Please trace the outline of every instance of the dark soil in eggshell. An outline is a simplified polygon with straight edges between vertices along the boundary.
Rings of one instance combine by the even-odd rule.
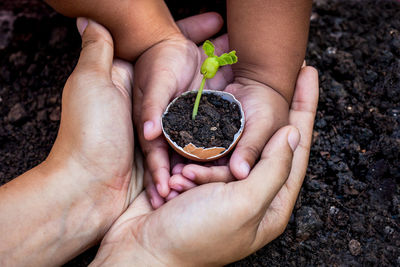
[[[201,98],[197,116],[194,121],[192,118],[192,112],[197,92],[192,92],[178,98],[169,108],[162,120],[164,129],[172,141],[176,142],[182,148],[191,143],[198,147],[210,148],[211,147],[222,147],[229,148],[234,139],[235,134],[238,132],[241,126],[241,115],[239,106],[224,99],[219,96],[211,94],[203,94]]]

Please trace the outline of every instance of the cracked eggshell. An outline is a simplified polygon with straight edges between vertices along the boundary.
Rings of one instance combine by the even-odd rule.
[[[189,159],[196,161],[203,162],[212,161],[220,158],[224,156],[232,150],[239,140],[243,132],[245,123],[245,118],[243,109],[241,104],[232,94],[225,92],[221,91],[207,90],[203,90],[203,94],[213,94],[221,96],[224,99],[232,103],[232,102],[236,103],[239,107],[241,114],[241,124],[240,128],[236,134],[235,133],[234,139],[230,146],[227,149],[223,147],[209,147],[211,148],[197,147],[191,143],[187,145],[183,148],[173,141],[165,131],[161,119],[162,129],[163,133],[167,141],[177,153]],[[167,114],[170,107],[180,96],[172,101],[167,107],[163,115],[163,118]],[[196,91],[189,91],[182,94],[181,96],[185,95],[192,92],[198,92]]]

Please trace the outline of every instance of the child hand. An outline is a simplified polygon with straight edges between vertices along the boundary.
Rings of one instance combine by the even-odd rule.
[[[177,23],[184,33],[194,41],[187,40],[184,36],[177,36],[157,44],[146,51],[137,61],[135,67],[134,110],[134,118],[138,131],[139,139],[146,158],[147,167],[157,190],[148,190],[151,199],[161,197],[154,195],[157,193],[164,198],[171,192],[168,183],[170,176],[170,158],[168,154],[168,145],[161,135],[161,116],[169,102],[184,91],[195,89],[201,83],[200,68],[202,60],[205,56],[202,50],[196,46],[194,42],[203,40],[216,33],[223,23],[217,13],[207,13],[183,20]],[[224,76],[224,72],[221,72],[214,82],[208,86],[223,88],[227,85],[226,79],[230,79],[231,75]],[[215,40],[219,50],[222,44],[227,44],[226,36]]]

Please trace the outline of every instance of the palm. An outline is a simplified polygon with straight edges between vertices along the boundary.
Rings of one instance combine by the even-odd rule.
[[[160,209],[153,211],[145,195],[141,195],[133,202],[131,207],[123,214],[102,241],[102,248],[106,249],[109,244],[118,243],[131,233],[136,232],[135,238],[132,242],[139,242],[138,245],[162,258],[172,254],[182,262],[192,262],[194,266],[198,263],[213,262],[226,263],[232,260],[232,255],[236,255],[234,260],[245,257],[248,253],[242,246],[249,248],[253,246],[252,237],[256,232],[254,228],[249,226],[256,216],[236,217],[230,217],[238,211],[238,199],[232,194],[230,186],[220,183],[215,183],[198,187],[167,203]],[[151,243],[152,247],[148,247],[140,240],[159,240]],[[230,240],[234,246],[226,246],[226,240]],[[245,245],[238,240],[251,240]],[[221,249],[222,253],[215,253],[216,249]],[[213,220],[204,220],[212,216]],[[179,224],[179,228],[170,226]],[[232,229],[235,229],[235,235],[232,235]],[[204,233],[200,237],[197,233]],[[144,233],[147,236],[139,236]],[[139,226],[141,231],[136,230]],[[98,254],[102,253],[101,248]]]

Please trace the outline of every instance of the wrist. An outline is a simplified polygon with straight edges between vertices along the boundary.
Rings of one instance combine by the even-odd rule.
[[[277,63],[271,64],[252,63],[239,58],[239,62],[231,67],[233,68],[234,76],[242,80],[249,81],[257,82],[276,91],[278,93],[290,104],[292,99],[298,73],[300,69],[301,65],[292,64],[290,68],[282,64]]]
[[[172,38],[184,38],[184,37],[171,15],[168,8],[162,0],[135,0],[131,1],[127,1],[126,11],[116,13],[121,17],[118,19],[110,18],[106,19],[99,17],[95,13],[97,19],[105,20],[106,24],[104,24],[110,31],[115,41],[115,52],[118,57],[131,61],[135,60],[149,48],[159,43]]]
[[[7,214],[0,222],[0,227],[3,233],[0,249],[1,259],[13,265],[36,265],[40,266],[49,264],[60,265],[69,259],[72,255],[76,255],[93,245],[103,236],[112,223],[111,216],[103,211],[93,193],[90,193],[90,189],[82,174],[77,175],[79,167],[73,161],[67,160],[57,165],[55,161],[47,160],[34,168],[13,180],[0,190],[1,199],[0,206],[0,213]],[[22,222],[20,218],[29,218],[29,222]],[[15,225],[18,225],[18,231],[15,231]],[[26,257],[29,253],[30,257]]]
[[[167,261],[163,261],[161,254],[158,254],[155,247],[149,249],[142,246],[140,240],[144,242],[148,241],[146,237],[139,237],[140,233],[146,232],[141,227],[144,217],[139,217],[134,219],[130,218],[129,221],[124,220],[122,215],[121,219],[116,222],[112,227],[109,232],[104,238],[94,260],[89,266],[126,266],[128,262],[132,266],[168,266]],[[173,266],[180,266],[178,265],[170,265]]]
[[[47,177],[48,183],[51,187],[50,191],[55,195],[53,201],[59,205],[55,207],[64,216],[67,221],[65,227],[72,227],[65,232],[67,234],[71,233],[71,236],[65,236],[66,239],[75,238],[76,230],[80,232],[81,243],[85,243],[90,246],[99,241],[117,218],[123,212],[125,199],[119,200],[118,198],[120,194],[114,194],[113,189],[108,187],[102,181],[104,180],[99,173],[94,173],[70,156],[66,157],[59,157],[55,156],[51,153],[47,159],[37,167],[40,174],[39,176]]]
[[[270,99],[271,104],[273,104],[282,108],[287,112],[284,113],[288,113],[289,111],[291,100],[289,101],[288,96],[287,96],[279,90],[279,88],[273,86],[262,81],[244,76],[236,76],[235,79],[234,83],[237,83],[243,86],[250,88],[258,88],[263,91],[263,94],[267,94],[269,99]],[[246,91],[246,94],[250,93]]]

